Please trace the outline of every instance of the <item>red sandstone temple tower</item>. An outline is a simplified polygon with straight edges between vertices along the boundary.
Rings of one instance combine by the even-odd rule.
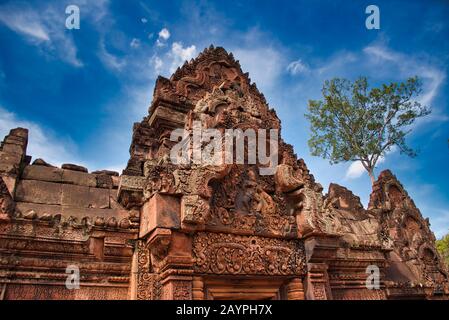
[[[170,151],[177,142],[170,140],[173,129],[191,130],[195,121],[203,128],[223,132],[228,129],[280,130],[280,120],[236,60],[222,48],[210,47],[175,72],[170,79],[158,77],[148,116],[134,126],[129,163],[121,175],[108,171],[88,172],[86,168],[69,164],[57,169],[39,158],[33,162],[26,154],[27,129],[12,129],[0,147],[0,299],[362,299],[445,299],[449,296],[448,275],[435,248],[434,235],[403,187],[389,170],[382,172],[373,188],[368,208],[364,209],[358,197],[344,187],[331,183],[326,195],[302,160],[296,157],[291,146],[279,138],[275,175],[260,175],[261,164],[223,164],[219,165],[175,164],[170,160]],[[79,270],[79,288],[66,288],[67,266],[76,266]],[[366,284],[373,268],[379,271],[379,283],[373,288]]]

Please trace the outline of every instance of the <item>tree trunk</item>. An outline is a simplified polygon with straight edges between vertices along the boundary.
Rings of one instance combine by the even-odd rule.
[[[374,175],[374,171],[373,169],[369,169],[367,170],[371,180],[372,186],[374,185],[376,179]]]

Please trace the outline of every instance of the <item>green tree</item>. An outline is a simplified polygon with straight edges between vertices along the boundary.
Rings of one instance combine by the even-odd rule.
[[[347,161],[360,161],[374,183],[375,179],[374,170],[379,160],[395,146],[403,153],[413,158],[417,153],[406,144],[405,137],[411,130],[410,125],[418,118],[428,115],[431,111],[428,107],[422,105],[415,99],[421,92],[421,83],[417,77],[409,78],[406,82],[385,84],[377,88],[370,89],[366,78],[362,77],[352,82],[346,79],[336,78],[325,81],[322,90],[324,100],[310,100],[306,117],[311,123],[311,136],[308,142],[312,155],[329,159],[331,164]]]
[[[447,234],[441,239],[436,241],[436,245],[437,249],[441,255],[445,264],[449,269],[449,234]]]

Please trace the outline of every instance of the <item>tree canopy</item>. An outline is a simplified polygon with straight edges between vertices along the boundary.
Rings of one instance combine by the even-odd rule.
[[[329,159],[331,164],[349,161],[360,161],[368,173],[373,184],[375,179],[374,174],[374,169],[379,160],[395,146],[403,153],[409,156],[415,156],[416,152],[405,143],[405,136],[412,130],[410,125],[418,118],[428,115],[432,111],[427,106],[423,106],[416,98],[421,92],[421,83],[417,77],[408,78],[407,82],[384,84],[377,88],[369,88],[367,77],[361,77],[353,82],[340,78],[325,81],[322,90],[323,100],[310,100],[306,117],[311,123],[311,136],[308,142],[312,155]]]
[[[436,241],[436,245],[437,249],[441,255],[447,267],[449,267],[449,234],[447,234],[441,239]]]

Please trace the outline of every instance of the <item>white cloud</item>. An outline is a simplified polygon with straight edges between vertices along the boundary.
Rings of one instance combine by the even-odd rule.
[[[356,161],[351,163],[346,172],[345,177],[347,179],[355,179],[360,177],[365,173],[367,172],[360,161]],[[384,162],[385,162],[385,158],[382,157],[378,159],[377,165],[378,165]]]
[[[141,22],[144,24],[145,24],[149,21],[145,18],[141,18]]]
[[[168,40],[170,37],[170,33],[168,29],[167,28],[163,28],[159,33],[160,34],[158,34],[160,38],[164,40]]]
[[[136,38],[135,39],[134,37],[130,43],[130,47],[132,48],[136,48],[140,47],[140,40]]]
[[[74,153],[75,146],[70,139],[63,139],[58,136],[52,134],[37,124],[33,122],[19,119],[14,113],[8,111],[0,106],[0,139],[2,140],[9,132],[9,130],[17,127],[21,127],[29,129],[29,140],[27,150],[27,154],[33,156],[33,159],[42,158],[51,164],[58,166],[64,163],[74,163],[84,164],[76,160],[77,158]]]
[[[161,73],[163,70],[163,62],[161,58],[155,55],[150,59],[150,65],[152,65],[156,74],[161,74]]]
[[[365,171],[365,169],[360,161],[354,161],[356,162],[352,162],[346,172],[346,178],[351,179],[353,179],[361,177]]]
[[[13,31],[24,36],[28,42],[40,48],[43,53],[48,56],[54,56],[76,67],[82,67],[83,63],[77,58],[77,49],[71,36],[65,33],[64,22],[66,16],[50,6],[38,10],[25,5],[13,5],[7,4],[0,7],[0,21]]]
[[[176,68],[183,64],[184,61],[188,61],[194,57],[196,56],[196,52],[197,52],[195,44],[184,48],[181,42],[173,42],[171,50],[168,55],[172,60],[170,71],[172,74],[176,69]]]
[[[162,47],[166,46],[166,42],[170,37],[170,33],[168,29],[167,28],[163,28],[158,34],[158,38],[156,41],[156,46],[161,47]]]
[[[423,86],[423,92],[419,99],[420,102],[425,105],[431,105],[437,95],[442,84],[445,78],[445,73],[435,66],[419,57],[408,55],[394,51],[383,45],[379,44],[375,44],[366,47],[362,50],[368,58],[368,62],[382,68],[389,68],[389,72],[396,73],[396,76],[399,76],[403,78],[416,75],[424,81]]]
[[[3,6],[0,10],[0,22],[4,23],[7,27],[16,32],[32,38],[38,41],[51,41],[46,27],[42,23],[37,13],[29,9],[19,10],[13,10],[10,8]]]
[[[309,71],[307,65],[303,63],[301,59],[298,59],[298,60],[291,62],[287,67],[287,72],[288,72],[293,75],[295,75]]]
[[[355,63],[358,59],[357,55],[353,53],[344,51],[339,53],[334,56],[320,67],[316,69],[318,75],[322,76],[325,75],[332,74],[340,76],[341,71],[346,72],[349,64]]]
[[[380,60],[378,61],[384,60],[393,61],[397,61],[398,57],[397,54],[395,54],[391,52],[387,49],[379,46],[373,45],[372,46],[368,46],[363,49],[363,52],[374,57],[375,57]]]
[[[166,46],[166,43],[165,42],[160,40],[161,39],[157,39],[156,42],[156,46],[158,47],[162,47]]]
[[[75,4],[76,4],[80,7],[80,11],[83,16],[87,16],[90,20],[97,24],[101,22],[104,22],[104,18],[110,13],[108,9],[110,1],[108,0],[94,0],[96,1],[88,0],[77,0]],[[104,27],[104,23],[98,25]],[[109,15],[108,19],[112,18]]]
[[[154,75],[163,75],[167,77],[171,74],[187,60],[188,61],[195,57],[197,53],[197,49],[195,45],[185,46],[185,48],[181,42],[174,42],[169,50],[168,49],[164,52],[160,54],[154,53],[151,58],[147,60],[149,65],[154,69]]]
[[[272,47],[256,47],[254,48],[246,48],[244,49],[240,48],[233,50],[234,56],[239,60],[243,70],[249,73],[252,81],[256,83],[259,88],[262,92],[267,91],[274,86],[283,69],[283,58],[281,53]]]
[[[104,41],[105,40],[100,40],[99,46],[98,55],[103,64],[107,67],[113,71],[118,72],[122,71],[122,70],[126,65],[127,63],[125,59],[121,59],[107,51]]]
[[[366,169],[365,169],[360,161],[356,161],[351,163],[346,172],[345,177],[347,179],[355,179],[361,177],[366,171]],[[381,164],[385,162],[385,158],[388,154],[392,154],[393,153],[397,150],[397,146],[392,146],[389,151],[384,155],[386,156],[381,156],[378,160],[376,164],[376,168]]]

